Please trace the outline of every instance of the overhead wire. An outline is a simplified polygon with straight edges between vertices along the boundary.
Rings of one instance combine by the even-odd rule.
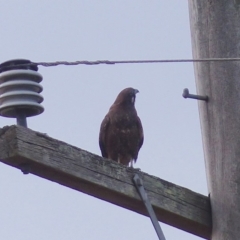
[[[175,59],[145,60],[118,60],[114,61],[108,60],[86,61],[87,60],[79,61],[65,61],[45,62],[33,62],[21,64],[14,64],[14,68],[24,68],[34,66],[38,66],[49,67],[63,65],[67,66],[82,65],[101,65],[105,64],[105,65],[126,64],[143,64],[164,63],[184,63],[205,62],[224,62],[240,61],[240,58],[203,58],[201,59]],[[11,69],[13,66],[1,66],[1,68]]]
[[[67,61],[45,62],[33,62],[32,64],[48,67],[62,65],[96,65],[105,64],[109,65],[120,64],[141,64],[146,63],[144,64],[151,63],[177,63],[196,62],[212,62],[231,61],[240,61],[240,58],[204,58],[202,59],[173,59],[153,60],[121,60],[113,61],[107,60],[87,61],[75,61],[71,62]]]

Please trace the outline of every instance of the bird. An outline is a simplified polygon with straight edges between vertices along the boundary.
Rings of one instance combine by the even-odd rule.
[[[136,95],[139,91],[136,89],[130,87],[122,90],[119,94],[101,123],[99,137],[99,144],[102,155],[102,157],[110,159],[124,165],[128,166],[133,167],[133,161],[135,164],[138,157],[139,151],[143,144],[144,136],[142,124],[140,119],[137,114],[135,107],[135,103]]]

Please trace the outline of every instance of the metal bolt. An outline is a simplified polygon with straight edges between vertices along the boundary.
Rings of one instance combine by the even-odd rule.
[[[30,165],[27,163],[20,165],[20,168],[23,174],[29,174],[31,169]]]
[[[185,98],[190,98],[204,101],[208,101],[208,96],[204,96],[198,95],[190,94],[188,89],[186,87],[183,91],[182,97],[183,96]]]

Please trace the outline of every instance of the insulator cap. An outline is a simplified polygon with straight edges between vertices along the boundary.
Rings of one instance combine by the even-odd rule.
[[[31,65],[29,60],[20,59],[18,60],[13,60],[5,62],[0,65],[0,115],[5,117],[18,118],[19,112],[23,113],[25,117],[29,117],[37,115],[42,113],[45,109],[39,104],[43,101],[43,97],[39,94],[43,89],[41,85],[39,84],[42,80],[42,76],[37,71],[38,69],[36,65]]]
[[[22,69],[37,71],[38,71],[38,68],[36,64],[31,64],[31,62],[30,60],[20,59],[14,59],[16,60],[11,60],[4,62],[1,64],[0,65],[0,73],[3,72],[11,70]]]

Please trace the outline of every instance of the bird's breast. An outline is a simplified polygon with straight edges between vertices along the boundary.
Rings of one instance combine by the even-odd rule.
[[[132,127],[136,124],[135,119],[136,118],[130,117],[132,116],[125,114],[127,115],[120,115],[120,116],[118,115],[114,116],[111,122],[112,125],[115,125],[116,128],[121,129],[122,132],[130,131],[129,129]]]

